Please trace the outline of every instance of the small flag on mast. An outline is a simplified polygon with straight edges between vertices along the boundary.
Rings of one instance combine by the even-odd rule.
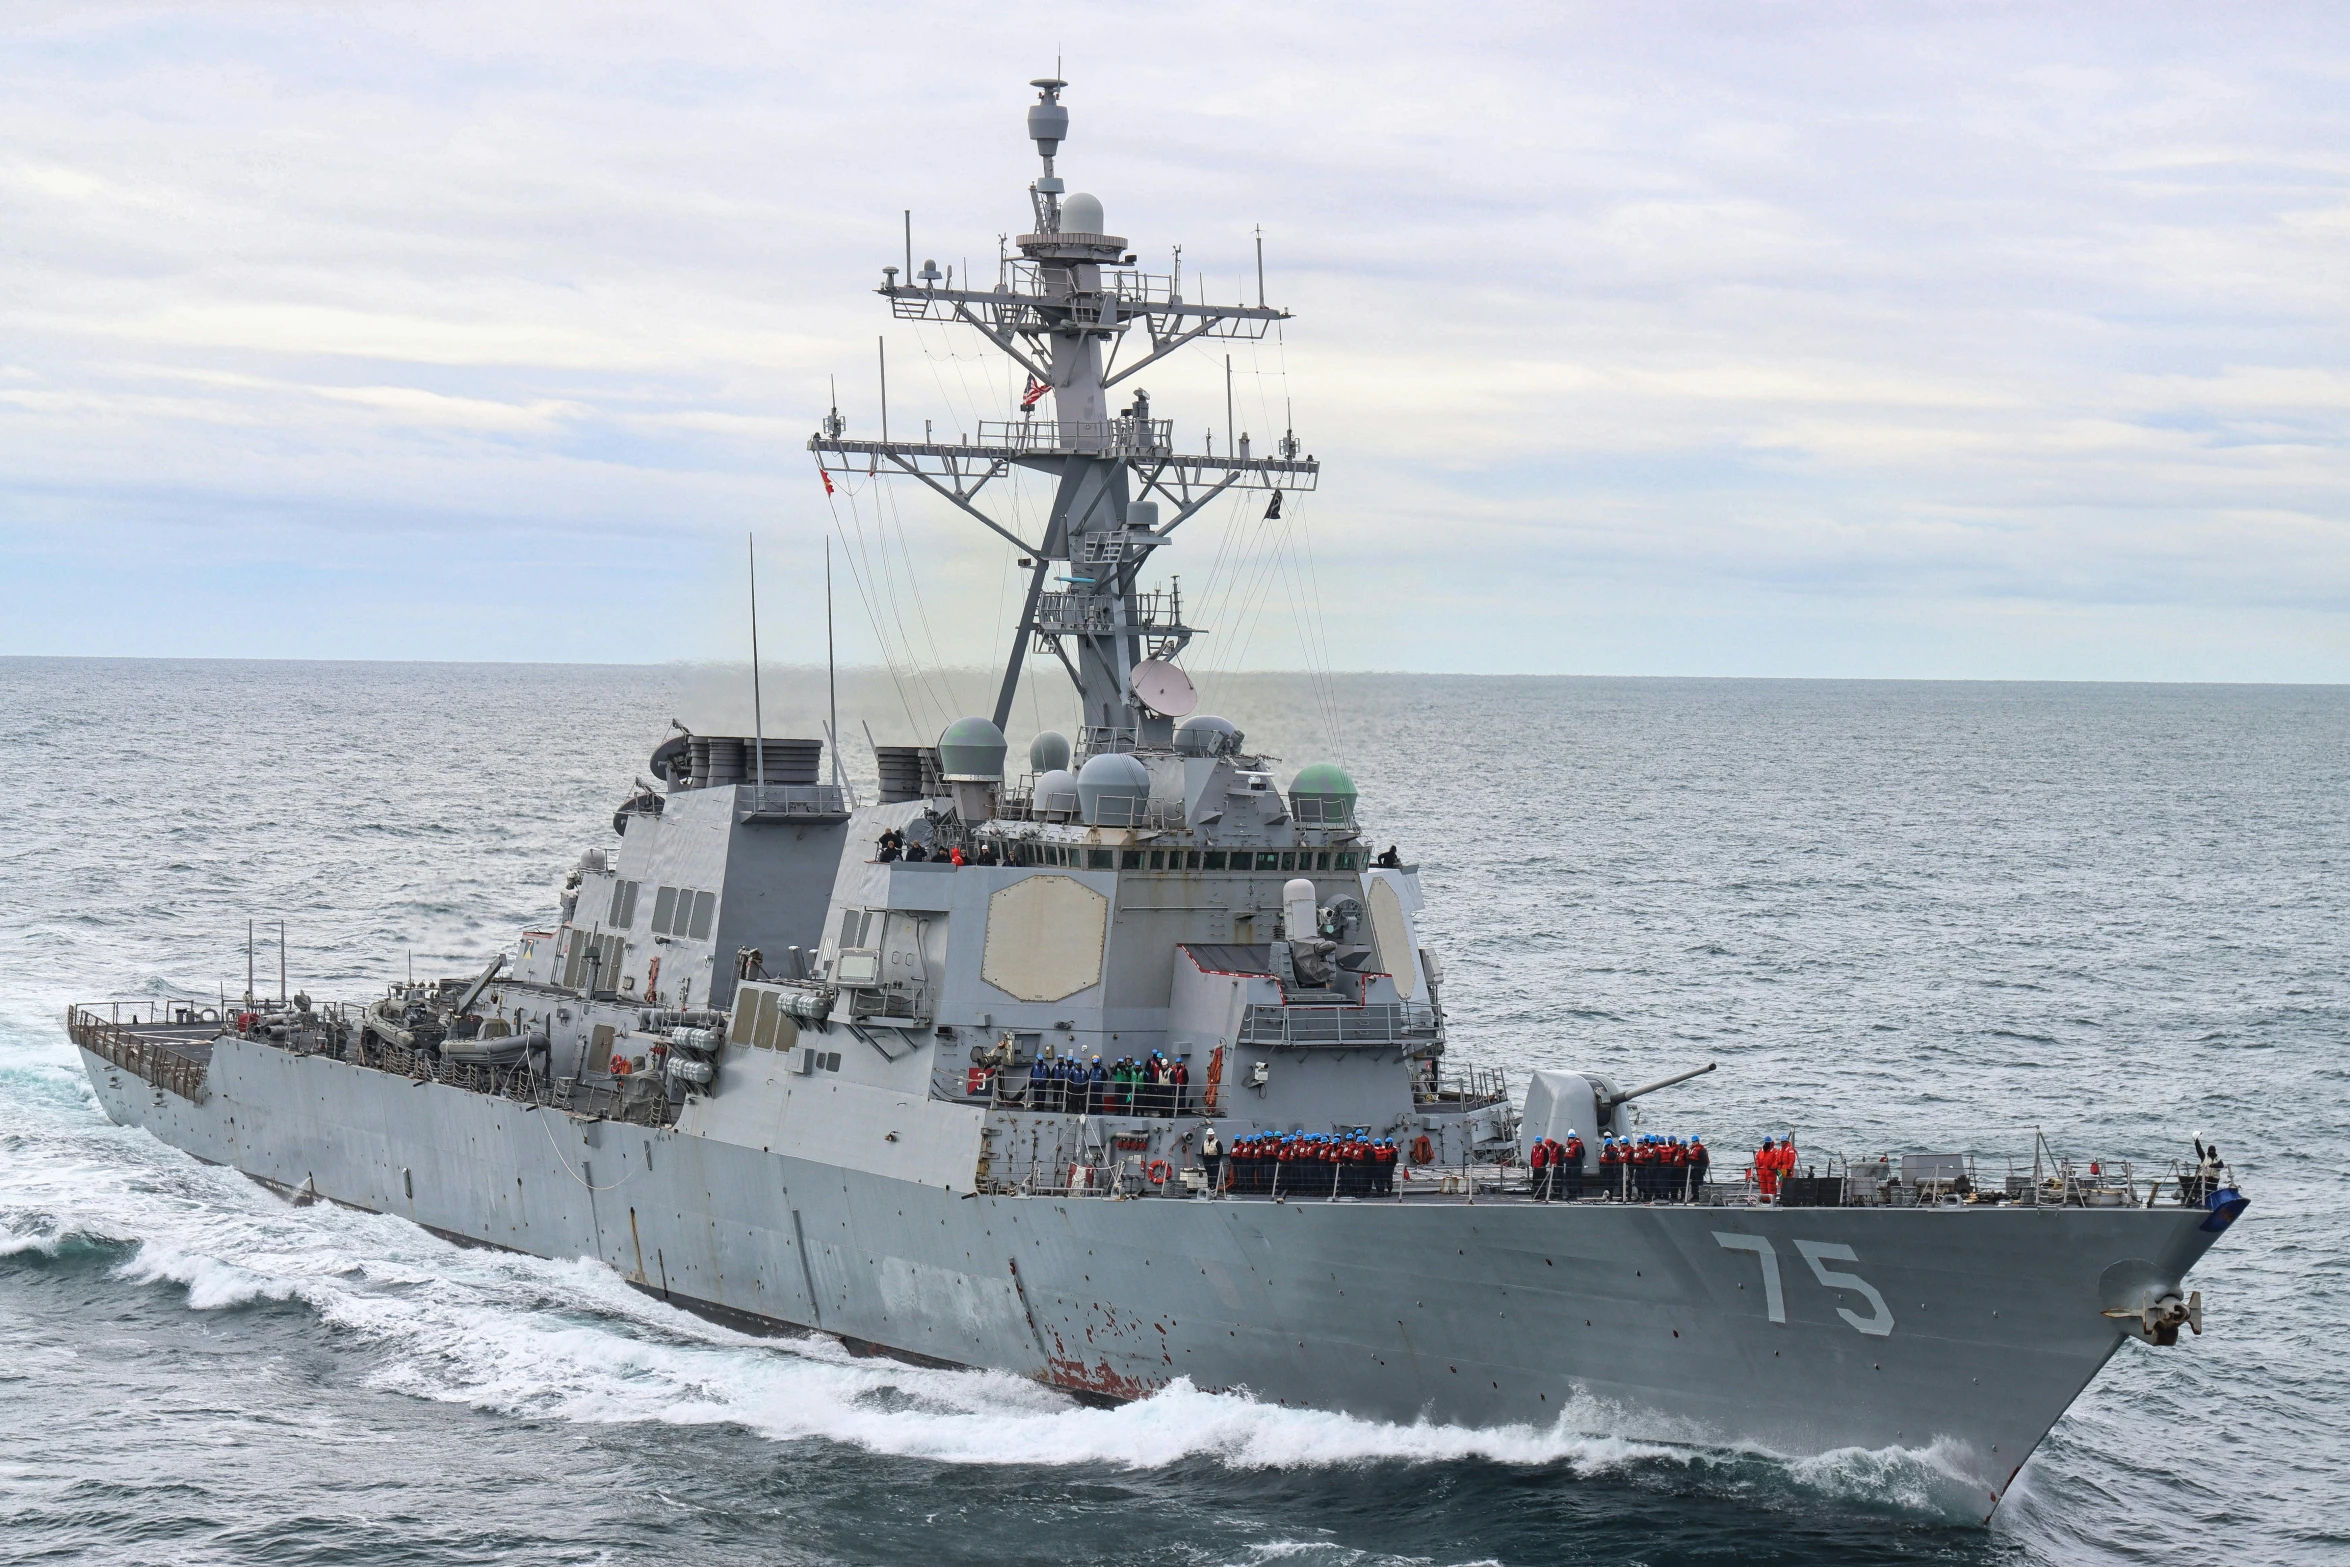
[[[1265,520],[1276,520],[1282,517],[1282,491],[1276,490],[1272,493],[1267,510],[1264,515]]]
[[[1031,375],[1028,380],[1028,384],[1020,403],[1023,411],[1032,410],[1050,388],[1048,384]]]
[[[835,493],[835,489],[828,470],[820,469],[820,475],[823,480],[826,495],[831,498]]]

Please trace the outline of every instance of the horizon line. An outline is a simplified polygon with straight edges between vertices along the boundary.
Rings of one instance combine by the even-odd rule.
[[[2076,677],[1655,674],[1554,671],[1474,671],[1407,669],[1265,669],[1213,671],[1214,678],[1254,679],[1308,675],[1325,679],[1396,677],[1473,680],[1543,680],[1921,685],[2166,687],[2317,690],[2350,688],[2350,682],[2087,678]],[[511,669],[748,670],[750,660],[591,661],[241,657],[174,655],[0,653],[0,664],[44,662],[56,663],[250,666],[254,665]],[[929,665],[927,673],[1000,678],[1000,672],[988,665]],[[885,664],[836,665],[837,673],[891,677],[895,672]],[[823,663],[761,660],[760,668],[824,673]]]

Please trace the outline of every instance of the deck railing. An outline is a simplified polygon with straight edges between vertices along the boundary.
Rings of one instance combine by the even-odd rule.
[[[1501,1068],[1479,1066],[1452,1072],[1439,1072],[1436,1076],[1419,1075],[1414,1078],[1414,1099],[1417,1106],[1458,1105],[1464,1109],[1477,1108],[1506,1101],[1511,1097],[1506,1074]]]
[[[506,1067],[436,1061],[428,1052],[408,1049],[370,1037],[352,1047],[348,1059],[357,1064],[396,1075],[586,1116],[661,1127],[674,1123],[678,1111],[654,1077],[624,1078],[606,1086],[571,1078],[551,1079],[522,1064]]]
[[[850,813],[845,788],[824,784],[760,784],[746,781],[738,786],[737,802],[745,820],[826,822],[845,819]]]
[[[170,1048],[167,1044],[142,1038],[123,1024],[99,1016],[94,1007],[78,1005],[68,1009],[67,1034],[76,1045],[159,1088],[199,1105],[209,1099],[206,1065]]]

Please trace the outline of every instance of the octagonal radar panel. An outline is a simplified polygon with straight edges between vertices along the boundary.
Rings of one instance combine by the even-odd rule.
[[[1165,717],[1179,719],[1190,715],[1198,705],[1198,694],[1188,676],[1174,664],[1160,659],[1147,659],[1135,665],[1130,676],[1130,688],[1136,699],[1152,711]]]

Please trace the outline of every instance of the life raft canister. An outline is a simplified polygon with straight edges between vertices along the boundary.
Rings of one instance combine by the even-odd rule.
[[[1424,1133],[1415,1138],[1411,1145],[1411,1157],[1414,1164],[1427,1165],[1434,1161],[1434,1150],[1430,1137]]]

